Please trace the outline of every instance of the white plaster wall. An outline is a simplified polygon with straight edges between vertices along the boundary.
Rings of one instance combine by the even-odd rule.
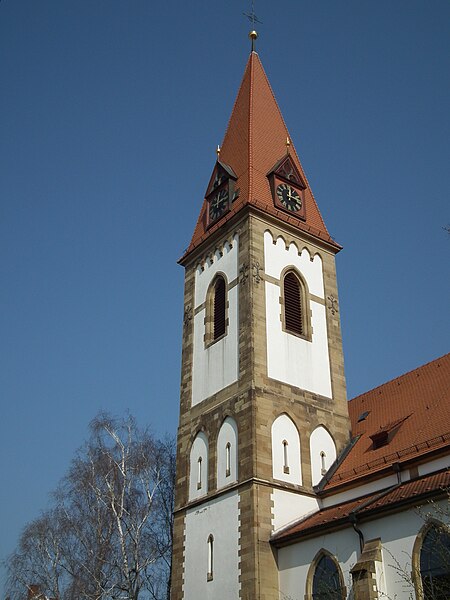
[[[265,281],[268,376],[272,378],[329,398],[332,396],[325,306],[318,302],[310,300],[310,306],[312,314],[311,321],[313,331],[312,342],[282,331],[280,296],[281,292],[279,285]],[[324,300],[322,261],[319,255],[315,255],[312,262],[305,247],[299,256],[297,247],[292,243],[287,250],[284,240],[280,237],[274,245],[271,233],[265,232],[264,238],[265,270],[266,274],[279,280],[284,269],[289,266],[295,266],[305,279],[310,293]]]
[[[278,550],[280,599],[288,598],[294,600],[303,600],[306,589],[306,580],[310,564],[320,550],[325,549],[335,556],[339,563],[343,573],[343,577],[348,593],[350,589],[350,570],[357,560],[357,550],[359,543],[357,534],[352,530],[343,530],[334,534],[324,535],[302,542],[304,543],[287,546]]]
[[[385,489],[396,484],[398,482],[397,475],[394,474],[387,477],[381,478],[367,484],[352,488],[349,490],[322,498],[322,504],[323,508],[331,506],[368,494]]]
[[[329,432],[322,426],[318,426],[312,433],[310,437],[310,451],[312,475],[312,484],[317,485],[323,477],[322,472],[322,462],[321,453],[324,452],[326,457],[324,459],[326,471],[330,467],[335,460],[337,455],[336,451],[336,447],[333,439]]]
[[[238,284],[228,291],[228,325],[225,337],[205,348],[204,336],[205,332],[205,305],[208,288],[215,275],[220,272],[226,276],[228,287],[235,282],[238,276],[238,235],[236,234],[231,245],[227,243],[221,251],[216,251],[213,258],[197,269],[195,279],[195,310],[203,305],[202,309],[194,315],[194,323],[193,362],[192,383],[192,405],[197,404],[229,385],[238,379],[239,360],[238,353]]]
[[[441,457],[418,466],[419,476],[420,476],[449,467],[450,465],[450,457],[449,455]]]
[[[200,508],[188,510],[185,521],[185,547],[184,600],[225,600],[238,599],[240,587],[239,580],[240,573],[239,562],[239,511],[238,504],[240,495],[235,491],[203,504]],[[208,561],[208,554],[207,541],[210,534],[214,536],[214,575],[212,581],[207,581]]]
[[[217,485],[219,489],[237,481],[238,476],[238,434],[237,425],[233,418],[227,417],[224,421],[220,429],[217,444]],[[226,449],[227,443],[230,443],[230,474],[226,476]]]
[[[274,489],[272,495],[273,506],[272,517],[272,529],[275,531],[313,512],[316,512],[319,508],[317,499],[313,497],[301,495],[285,490]]]
[[[206,436],[203,432],[199,432],[192,445],[190,455],[190,466],[189,489],[189,499],[192,500],[207,494],[208,490],[208,440]],[[200,456],[202,458],[201,469],[201,479],[202,487],[198,490],[198,460]]]
[[[294,423],[288,415],[283,414],[276,418],[272,425],[271,435],[272,443],[272,458],[273,478],[280,480],[301,485],[302,481],[301,466],[301,454],[299,433]],[[283,441],[287,441],[289,474],[284,472],[284,448]]]
[[[303,248],[299,256],[299,249],[295,244],[291,244],[286,250],[286,244],[282,237],[277,238],[275,245],[273,242],[273,238],[270,232],[266,231],[264,235],[265,263],[265,273],[270,276],[278,279],[282,271],[287,265],[291,265],[297,268],[302,274],[307,282],[310,293],[324,299],[324,293],[322,269],[322,260],[317,253],[311,262],[311,256],[307,249]]]

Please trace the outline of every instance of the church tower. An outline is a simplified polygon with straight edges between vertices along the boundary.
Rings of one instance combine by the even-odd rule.
[[[172,600],[237,600],[278,600],[278,572],[270,540],[271,533],[318,506],[314,488],[350,440],[335,267],[335,255],[341,248],[329,235],[257,53],[251,51],[225,136],[209,181],[190,245],[179,263],[185,268],[184,320],[173,559]]]

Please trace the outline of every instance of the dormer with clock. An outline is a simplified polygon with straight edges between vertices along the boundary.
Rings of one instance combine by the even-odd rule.
[[[206,198],[208,208],[207,215],[207,223],[208,227],[216,222],[225,214],[230,210],[235,193],[235,188],[234,184],[237,177],[232,168],[218,160],[216,163],[212,176],[207,189]]]
[[[277,162],[268,174],[275,206],[304,220],[306,217],[304,192],[306,186],[298,170],[289,154],[288,154]]]

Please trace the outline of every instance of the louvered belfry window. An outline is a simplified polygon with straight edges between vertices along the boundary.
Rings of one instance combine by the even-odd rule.
[[[292,272],[288,272],[284,278],[284,287],[283,291],[284,295],[285,326],[285,330],[299,335],[304,335],[301,284],[297,276]]]
[[[225,334],[226,326],[226,288],[224,279],[220,276],[215,284],[214,295],[214,334],[213,338],[214,340]]]

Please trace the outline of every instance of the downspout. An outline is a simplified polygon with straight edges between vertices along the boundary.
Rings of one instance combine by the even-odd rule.
[[[358,517],[358,513],[365,508],[371,504],[377,501],[387,494],[401,486],[402,483],[401,478],[401,468],[399,463],[392,463],[392,469],[397,475],[397,483],[389,488],[383,491],[374,498],[356,508],[349,513],[349,520],[353,528],[358,535],[360,544],[360,551],[362,554],[365,543],[364,535],[357,525]]]
[[[349,520],[352,525],[353,528],[358,535],[359,536],[360,548],[360,553],[364,552],[363,551],[364,545],[365,544],[364,535],[361,530],[357,527],[357,516],[356,511],[357,510],[353,511],[349,514]]]

